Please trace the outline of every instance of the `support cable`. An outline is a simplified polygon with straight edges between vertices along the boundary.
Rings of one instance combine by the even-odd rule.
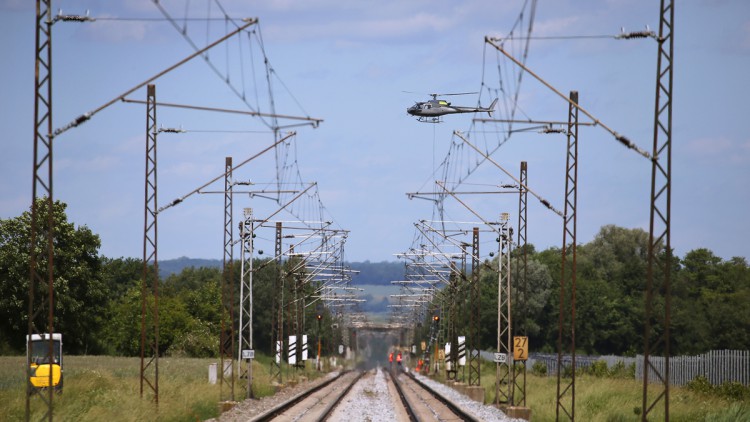
[[[203,185],[184,195],[174,200],[167,205],[160,207],[157,212],[159,213],[165,210],[181,203],[191,196],[225,176],[224,172]],[[264,154],[279,144],[296,135],[296,132],[290,132],[289,134],[273,143],[271,145],[232,168],[232,172],[236,170],[253,160]]]
[[[520,180],[501,166],[488,155],[480,150],[470,142],[458,131],[454,131],[454,134],[464,141],[464,142],[472,148],[484,158],[494,165],[508,176],[524,189],[530,193],[540,201],[540,203],[561,217],[565,218],[563,213],[552,206],[549,201],[548,201],[532,190],[527,186],[523,185]]]
[[[579,111],[591,119],[596,125],[600,126],[605,130],[614,136],[614,138],[628,148],[632,149],[644,157],[650,160],[652,158],[649,153],[632,142],[626,137],[613,130],[579,105],[575,104]],[[529,69],[522,63],[504,50],[504,48],[495,42],[499,40],[487,36],[485,38],[485,42],[491,45],[532,76],[567,102],[572,105],[571,100],[555,88],[545,80]]]
[[[184,64],[196,57],[206,52],[212,48],[244,30],[248,27],[257,23],[257,19],[247,19],[246,23],[242,26],[212,43],[190,55],[184,59],[169,67],[121,94],[93,110],[79,116],[66,125],[56,129],[52,136],[58,136],[70,129],[76,127],[90,119],[99,112],[143,87]]]

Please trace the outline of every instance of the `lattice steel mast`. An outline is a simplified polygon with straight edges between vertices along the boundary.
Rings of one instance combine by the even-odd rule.
[[[481,347],[480,342],[480,313],[481,307],[480,303],[481,291],[480,287],[479,254],[479,227],[474,227],[472,231],[472,274],[470,288],[470,314],[469,319],[470,323],[469,332],[470,337],[469,346],[469,386],[480,386],[481,370],[480,352]]]
[[[527,336],[527,320],[528,316],[527,307],[527,290],[528,286],[527,271],[528,252],[526,243],[527,235],[527,199],[528,195],[525,186],[528,186],[528,170],[526,161],[522,161],[520,164],[519,207],[518,226],[517,249],[521,251],[516,254],[515,267],[516,272],[515,307],[520,310],[517,314],[519,318],[515,321],[516,332],[522,336]],[[523,360],[515,364],[514,368],[520,368],[520,371],[514,371],[513,391],[512,395],[513,399],[513,405],[526,406],[526,383],[527,361]]]
[[[233,268],[233,248],[232,195],[233,188],[232,175],[232,157],[225,157],[224,188],[224,234],[222,284],[222,316],[220,340],[220,401],[234,401],[234,363],[233,354],[235,349],[234,338],[234,307]]]
[[[283,311],[284,313],[283,300],[284,272],[282,266],[282,222],[276,222],[275,249],[276,268],[277,272],[275,294],[273,301],[273,313],[272,332],[273,344],[275,355],[271,363],[270,379],[275,381],[280,385],[282,382],[281,365],[283,352]]]
[[[557,375],[557,394],[556,417],[558,421],[562,416],[575,421],[575,387],[576,365],[575,334],[576,288],[577,260],[576,262],[577,188],[578,122],[578,91],[571,91],[569,98],[569,107],[567,141],[564,223],[562,249],[559,313]],[[569,381],[565,381],[564,366],[564,348],[569,341],[571,371]],[[570,239],[570,249],[572,257],[572,263],[570,271],[566,271],[569,239]],[[565,282],[569,280],[569,291]],[[566,299],[570,301],[566,307]]]
[[[239,348],[238,355],[240,358],[240,379],[245,379],[246,382],[243,386],[245,389],[245,398],[254,398],[252,387],[252,365],[253,359],[249,357],[243,356],[243,351],[249,351],[253,350],[253,244],[254,231],[251,208],[244,208],[244,218],[241,228],[240,238],[242,243],[241,264],[240,312],[239,319]]]
[[[658,44],[657,77],[655,103],[655,111],[650,208],[650,237],[648,262],[645,311],[643,396],[642,401],[642,420],[646,421],[650,413],[660,400],[664,399],[664,419],[669,421],[669,387],[671,287],[671,273],[672,257],[670,229],[671,225],[671,163],[673,62],[674,40],[673,33],[674,11],[674,0],[661,0]],[[649,374],[652,370],[658,380],[662,391],[649,404],[648,389]],[[657,351],[663,352],[665,361],[663,369],[657,368],[650,360],[651,354]],[[656,295],[663,295],[664,307],[660,308],[653,303]],[[653,325],[661,324],[661,334],[652,340]]]
[[[49,334],[54,333],[54,303],[53,268],[54,250],[53,246],[54,228],[53,208],[52,113],[52,83],[51,79],[52,41],[51,30],[53,22],[51,12],[51,0],[37,0],[36,7],[35,78],[34,141],[34,153],[31,222],[29,261],[30,269],[27,342],[27,350],[30,350],[32,334],[40,334],[45,328]],[[27,351],[26,401],[25,417],[28,422],[31,416],[31,405],[32,397],[38,397],[48,409],[42,419],[52,420],[53,410],[53,388],[49,388],[45,391],[36,389],[30,382],[30,355]],[[46,239],[39,214],[45,215],[36,204],[40,194],[43,198],[46,211]],[[47,355],[48,361],[52,363],[54,342],[50,334]],[[35,290],[37,284],[41,294],[39,303],[35,303]],[[38,249],[36,245],[38,237],[45,241],[46,245]],[[47,312],[45,323],[38,327],[37,322],[42,323],[44,310]],[[49,385],[52,385],[52,371],[49,370]],[[46,269],[38,268],[46,262]]]
[[[152,391],[154,402],[158,404],[159,396],[158,370],[159,348],[159,291],[157,224],[157,139],[155,86],[150,83],[147,87],[147,104],[145,190],[144,228],[141,314],[141,347],[140,394],[143,398],[145,385]]]
[[[498,319],[497,330],[497,349],[500,356],[504,356],[504,360],[496,363],[495,405],[513,405],[513,397],[512,343],[511,292],[510,259],[511,241],[506,213],[505,218],[501,217],[501,223],[498,238],[498,302],[497,315]]]

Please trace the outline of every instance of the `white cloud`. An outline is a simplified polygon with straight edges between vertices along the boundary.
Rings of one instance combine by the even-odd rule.
[[[727,138],[720,137],[718,138],[700,138],[689,141],[686,148],[690,155],[700,159],[728,159],[729,162],[735,164],[742,164],[750,162],[750,140],[740,141],[733,141]]]
[[[688,151],[695,155],[700,156],[722,155],[731,150],[732,149],[732,145],[731,141],[725,138],[701,138],[699,139],[695,139],[689,142],[687,146]]]
[[[0,0],[0,10],[20,11],[23,10],[34,10],[34,6],[32,2],[27,0]]]
[[[577,32],[573,29],[577,27],[581,20],[579,16],[570,16],[568,17],[563,17],[550,19],[537,22],[534,25],[534,36],[550,36],[569,35]]]
[[[364,19],[349,15],[345,16],[337,15],[335,19],[326,21],[322,20],[314,20],[298,21],[280,26],[273,26],[264,30],[268,37],[276,40],[293,41],[328,38],[342,39],[356,46],[357,41],[386,41],[395,40],[410,41],[429,40],[431,34],[450,29],[457,24],[457,20],[423,12],[419,12],[411,15],[388,18]]]
[[[745,52],[745,53],[750,52],[750,21],[746,21],[742,27],[741,32],[739,39],[739,47],[740,51]]]
[[[55,160],[55,170],[68,172],[83,173],[89,174],[93,172],[99,173],[111,170],[119,161],[115,156],[97,156],[92,158],[88,159],[59,158]]]
[[[82,27],[82,33],[87,39],[98,42],[109,43],[122,43],[130,41],[142,42],[146,40],[153,41],[147,22],[137,21],[120,21],[100,20]]]

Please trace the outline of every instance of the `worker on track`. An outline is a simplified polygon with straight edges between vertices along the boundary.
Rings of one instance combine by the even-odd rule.
[[[389,355],[389,364],[392,369],[393,359],[393,353],[392,351]]]
[[[402,360],[402,355],[400,351],[397,355],[397,364],[400,370],[401,366]]]

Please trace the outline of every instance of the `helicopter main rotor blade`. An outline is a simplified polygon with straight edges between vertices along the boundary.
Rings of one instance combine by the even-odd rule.
[[[428,94],[434,97],[439,96],[449,96],[466,95],[477,94],[480,92],[465,92],[461,93],[446,93]]]

